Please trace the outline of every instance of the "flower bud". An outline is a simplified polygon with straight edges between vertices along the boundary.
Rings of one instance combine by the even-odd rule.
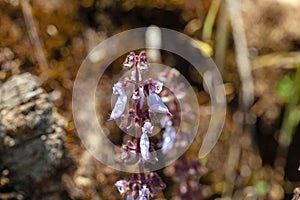
[[[150,158],[149,152],[149,148],[150,144],[149,139],[146,133],[143,133],[140,139],[140,147],[142,158],[146,161],[148,161]]]

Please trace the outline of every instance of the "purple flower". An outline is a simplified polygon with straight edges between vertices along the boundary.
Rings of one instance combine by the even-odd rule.
[[[118,95],[125,95],[125,93],[124,88],[122,83],[118,82],[114,84],[113,89],[113,94]]]
[[[147,175],[146,179],[147,185],[150,189],[151,193],[152,196],[158,194],[160,192],[164,189],[165,189],[166,185],[165,184],[161,179],[158,174],[152,172],[148,174]]]
[[[115,185],[120,193],[121,195],[125,193],[126,191],[126,186],[127,182],[124,180],[120,180],[116,182]]]
[[[148,186],[143,185],[143,187],[140,191],[139,189],[139,195],[137,199],[140,200],[148,200],[150,197],[150,190],[146,187]]]
[[[148,134],[152,134],[153,127],[151,123],[149,122],[145,122],[142,128],[142,132]]]
[[[129,56],[128,54],[123,64],[123,69],[131,69],[134,65],[136,61],[136,57],[134,53],[135,52],[130,52]]]
[[[124,112],[126,107],[127,101],[127,96],[125,95],[120,95],[118,98],[118,99],[110,116],[110,119],[108,120],[113,120],[119,118]]]
[[[173,147],[176,135],[175,130],[172,126],[167,126],[165,131],[163,135],[162,148],[162,153],[165,154]]]
[[[149,151],[150,144],[149,139],[146,133],[143,133],[140,139],[140,147],[142,158],[146,161],[150,160],[150,156]]]
[[[152,93],[154,92],[158,94],[162,91],[163,85],[163,83],[159,81],[152,81],[149,85],[149,92]]]
[[[118,98],[116,103],[113,109],[109,120],[113,120],[119,118],[124,112],[126,107],[127,101],[127,97],[124,90],[123,84],[119,82],[117,82],[113,87],[113,94],[117,95],[121,95]]]
[[[145,70],[149,69],[150,65],[147,59],[146,53],[145,51],[141,51],[138,57],[138,66],[140,70]]]
[[[158,95],[152,92],[151,94],[150,92],[147,98],[147,102],[150,109],[151,110],[158,113],[167,114],[171,114],[168,109],[167,106],[166,106]]]

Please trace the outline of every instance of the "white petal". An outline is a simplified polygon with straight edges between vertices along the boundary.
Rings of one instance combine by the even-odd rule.
[[[126,95],[122,95],[118,97],[118,99],[110,116],[110,119],[108,120],[113,120],[119,118],[124,112],[126,107],[127,101],[127,97]]]
[[[160,113],[167,114],[171,114],[168,109],[167,106],[166,106],[158,95],[154,93],[150,93],[148,97],[147,98],[147,102],[150,109],[155,112]]]
[[[125,95],[125,90],[124,92],[123,84],[119,82],[118,81],[115,85],[114,83],[113,90],[113,94]]]
[[[139,192],[139,196],[149,197],[150,195],[150,190],[146,187],[148,186],[143,185],[143,187]]]
[[[126,181],[122,180],[120,180],[116,182],[115,185],[118,189],[118,190],[120,193],[121,194],[125,193],[126,187]]]
[[[144,160],[146,161],[150,159],[149,150],[149,148],[150,144],[149,139],[146,133],[143,133],[140,139],[140,146],[141,154]]]

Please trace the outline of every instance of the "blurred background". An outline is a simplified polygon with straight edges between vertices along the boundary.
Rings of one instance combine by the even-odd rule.
[[[130,175],[107,168],[89,154],[80,142],[72,118],[72,88],[78,69],[90,50],[108,37],[129,29],[154,25],[179,31],[195,39],[198,43],[193,46],[204,54],[213,58],[223,77],[227,103],[226,121],[220,138],[213,150],[206,158],[198,159],[198,153],[203,136],[210,118],[210,98],[203,85],[203,80],[189,63],[177,56],[166,52],[161,52],[162,63],[175,68],[183,74],[193,86],[196,91],[201,112],[200,129],[197,138],[186,154],[187,159],[199,162],[201,167],[196,183],[204,199],[292,199],[294,189],[300,186],[299,158],[300,152],[300,16],[300,0],[294,0],[161,0],[113,1],[107,0],[0,0],[0,103],[0,156],[0,199],[122,199],[114,184],[117,180]],[[170,166],[158,172],[168,187],[154,199],[199,199],[199,196],[185,198],[180,195],[180,188],[176,180],[176,171]],[[124,55],[108,68],[101,82],[110,95],[114,74],[120,72]],[[36,98],[29,105],[26,94],[21,97],[20,104],[8,100],[19,94],[14,92],[14,88],[26,85],[28,80],[33,80],[28,92]],[[122,145],[119,128],[107,124],[111,134],[110,139]],[[99,115],[109,116],[110,109],[104,105],[98,105]],[[45,120],[32,126],[43,115]],[[33,75],[22,76],[26,71]]]

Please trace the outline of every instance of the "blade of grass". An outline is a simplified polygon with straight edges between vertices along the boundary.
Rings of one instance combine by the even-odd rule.
[[[220,5],[222,1],[220,0],[213,0],[210,7],[204,23],[202,39],[204,40],[202,41],[210,41],[211,39],[212,31],[215,19],[219,9]]]
[[[294,81],[294,85],[293,83],[295,89],[294,93],[293,98],[290,98],[290,100],[287,106],[287,108],[284,114],[284,117],[279,137],[279,145],[283,147],[288,147],[292,141],[295,130],[297,127],[299,123],[299,111],[298,107],[300,99],[300,65],[298,65]]]

